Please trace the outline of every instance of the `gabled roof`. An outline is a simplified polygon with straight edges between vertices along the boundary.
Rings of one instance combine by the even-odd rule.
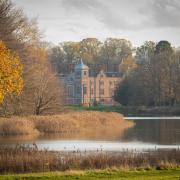
[[[102,70],[97,74],[97,76],[106,77],[106,73]]]

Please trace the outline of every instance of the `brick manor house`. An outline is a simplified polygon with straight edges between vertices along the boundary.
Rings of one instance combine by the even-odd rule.
[[[105,72],[101,70],[97,73],[90,73],[89,67],[83,63],[81,59],[80,63],[75,65],[74,69],[75,70],[63,78],[64,83],[65,87],[65,103],[70,105],[75,104],[85,104],[89,105],[94,103],[109,104],[115,104],[115,103],[113,99],[114,92],[117,85],[121,80],[122,78],[122,74],[118,72]]]

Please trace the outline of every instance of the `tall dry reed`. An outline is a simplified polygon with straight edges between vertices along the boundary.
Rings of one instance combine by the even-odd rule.
[[[122,169],[134,169],[141,168],[145,169],[154,168],[159,169],[180,167],[180,150],[162,150],[150,151],[145,153],[129,152],[118,152],[114,153],[110,152],[109,153],[101,152],[97,152],[91,153],[87,152],[82,153],[62,152],[52,152],[45,150],[39,150],[35,145],[31,147],[19,146],[13,148],[3,147],[0,148],[0,173],[15,173],[36,172],[59,171],[69,170],[73,169],[74,170],[97,169],[115,168]]]
[[[32,121],[25,119],[27,118],[23,118],[13,117],[14,118],[6,119],[2,119],[0,123],[0,135],[4,136],[11,135],[22,135],[37,134],[39,133],[37,129],[36,130],[35,125]]]
[[[37,116],[23,117],[25,118],[19,117],[15,117],[0,119],[0,135],[14,135],[31,134],[39,132],[40,133],[65,133],[63,132],[71,133],[75,133],[79,132],[84,133],[90,135],[99,135],[103,134],[107,136],[120,136],[121,131],[125,129],[133,126],[132,122],[125,121],[121,115],[117,113],[111,112],[106,112],[86,111],[74,112],[63,113],[58,115],[44,116]]]

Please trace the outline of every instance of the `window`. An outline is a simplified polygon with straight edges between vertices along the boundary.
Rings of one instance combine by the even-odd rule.
[[[102,89],[104,88],[104,81],[100,81],[99,84],[99,88]]]
[[[77,94],[81,94],[81,87],[79,86],[77,86],[77,90],[76,88]]]
[[[114,90],[112,89],[110,89],[109,92],[110,97],[113,97],[114,95]]]
[[[72,86],[68,86],[68,97],[72,97],[73,95],[73,87]]]
[[[94,81],[90,81],[90,88],[92,89],[96,86]]]
[[[104,81],[101,80],[99,83],[99,91],[100,95],[104,95]]]
[[[83,76],[86,77],[88,76],[88,71],[83,71]]]
[[[85,85],[83,85],[83,94],[86,95],[87,93],[87,86]]]
[[[118,81],[114,81],[114,86],[117,86],[118,85]]]
[[[113,82],[111,81],[109,81],[109,86],[112,87],[113,86]]]
[[[104,81],[100,81],[100,87],[102,85],[103,86],[104,85]]]
[[[93,94],[94,94],[94,89],[91,88],[90,93]]]
[[[99,91],[100,95],[104,95],[104,89],[100,89],[100,91],[99,89],[100,93]]]

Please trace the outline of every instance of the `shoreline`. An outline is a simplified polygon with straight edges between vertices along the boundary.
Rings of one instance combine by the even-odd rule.
[[[90,106],[90,107],[79,105],[73,105],[71,106],[64,106],[64,111],[80,111],[84,110],[89,111],[94,111],[111,112],[116,112],[124,115],[125,116],[137,116],[142,117],[153,116],[151,117],[157,116],[161,116],[159,117],[166,116],[180,116],[180,110],[179,106],[175,107],[163,106],[156,106],[152,107],[144,106],[122,106],[118,105],[114,106],[104,106],[106,105]]]

